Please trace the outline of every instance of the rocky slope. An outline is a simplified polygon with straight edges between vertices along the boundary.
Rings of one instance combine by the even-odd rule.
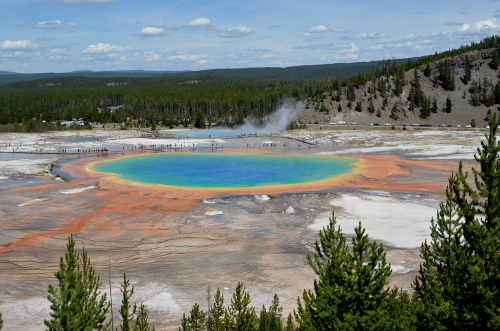
[[[388,123],[396,125],[427,124],[438,126],[443,124],[455,126],[460,125],[464,127],[474,121],[477,128],[487,125],[488,109],[492,115],[497,111],[498,104],[481,105],[475,106],[472,101],[471,87],[479,82],[482,86],[486,86],[485,93],[489,95],[493,94],[496,85],[500,80],[497,69],[492,69],[489,64],[495,56],[496,48],[469,52],[460,55],[428,63],[432,73],[427,77],[424,73],[427,65],[422,65],[416,69],[424,96],[432,101],[436,99],[438,111],[425,118],[420,117],[421,106],[411,109],[410,90],[415,84],[413,69],[404,72],[404,86],[400,94],[395,93],[396,85],[396,78],[392,75],[384,75],[378,78],[374,76],[367,82],[354,89],[355,97],[350,106],[347,96],[349,86],[340,87],[340,92],[335,90],[325,93],[322,99],[310,99],[305,110],[298,119],[298,122],[326,124],[334,122],[365,124],[378,123],[382,125]],[[455,90],[445,90],[439,82],[440,63],[447,61],[455,84]],[[464,78],[467,60],[471,65],[471,80],[465,84]],[[449,113],[445,111],[446,101],[449,96],[452,104],[452,109]],[[379,88],[381,79],[386,81],[386,92],[382,94]],[[398,110],[395,116],[390,116],[396,102]],[[357,102],[361,102],[362,112],[355,110]],[[373,105],[373,113],[368,112],[371,101]],[[339,112],[339,104],[342,110]]]

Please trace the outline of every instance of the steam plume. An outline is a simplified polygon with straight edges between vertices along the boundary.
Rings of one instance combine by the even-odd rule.
[[[245,133],[257,133],[261,134],[274,133],[278,133],[284,131],[287,127],[300,112],[302,112],[304,108],[304,104],[301,102],[297,102],[293,100],[289,99],[284,102],[277,110],[269,116],[264,125],[253,123],[246,123],[234,129],[235,131]]]

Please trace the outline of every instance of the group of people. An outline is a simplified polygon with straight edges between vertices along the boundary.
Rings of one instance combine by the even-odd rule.
[[[108,149],[106,148],[89,148],[87,149],[82,149],[82,153],[99,153],[108,152]],[[80,153],[80,149],[78,149],[78,153]]]
[[[191,147],[191,144],[179,144],[175,143],[173,144],[162,144],[156,145],[158,144],[143,145],[137,146],[133,146],[132,149],[139,149],[143,150],[150,149],[163,149],[168,148],[187,147]],[[193,142],[192,147],[195,147],[195,145]]]

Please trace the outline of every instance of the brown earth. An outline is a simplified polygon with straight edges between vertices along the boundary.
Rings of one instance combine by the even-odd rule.
[[[83,158],[63,164],[62,169],[75,180],[69,181],[24,181],[18,185],[0,187],[2,198],[0,202],[1,223],[0,246],[0,307],[5,323],[4,330],[43,330],[43,319],[48,318],[47,284],[56,282],[53,275],[64,252],[68,235],[73,234],[79,248],[85,247],[104,284],[103,290],[107,290],[109,275],[111,280],[115,317],[120,301],[119,285],[125,271],[135,286],[135,301],[145,303],[156,330],[176,329],[183,312],[187,312],[196,301],[206,308],[207,287],[221,289],[227,303],[238,281],[245,283],[255,307],[270,304],[274,292],[278,294],[286,313],[292,312],[303,289],[311,288],[314,275],[305,260],[317,235],[315,231],[308,228],[319,216],[332,211],[331,201],[346,193],[356,195],[378,194],[382,189],[403,205],[407,196],[430,199],[433,207],[442,198],[449,174],[456,166],[456,161],[436,158],[420,159],[389,153],[359,153],[354,150],[360,146],[378,146],[382,143],[367,134],[349,136],[352,130],[341,133],[331,132],[335,137],[324,139],[318,148],[252,149],[237,147],[245,142],[236,142],[224,152],[285,153],[317,154],[343,151],[362,160],[359,170],[334,180],[296,186],[272,187],[250,190],[191,190],[120,182],[106,175],[88,171],[89,164],[99,159]],[[395,264],[403,262],[408,270],[394,273],[390,282],[409,290],[419,263],[418,248],[404,249],[387,246],[388,261]],[[326,136],[322,130],[315,132],[296,132],[316,140]],[[382,135],[380,139],[401,139],[401,136]],[[407,141],[418,141],[409,131]],[[342,136],[350,143],[341,145],[339,140]]]

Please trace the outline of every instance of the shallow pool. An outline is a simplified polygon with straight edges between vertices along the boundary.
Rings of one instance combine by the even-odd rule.
[[[194,188],[209,188],[224,187],[233,188],[305,183],[329,179],[353,170],[356,166],[357,159],[325,156],[262,155],[252,154],[193,153],[168,153],[164,154],[153,154],[134,156],[94,163],[92,167],[93,171],[117,174],[119,178],[132,181],[149,184],[158,184]]]

